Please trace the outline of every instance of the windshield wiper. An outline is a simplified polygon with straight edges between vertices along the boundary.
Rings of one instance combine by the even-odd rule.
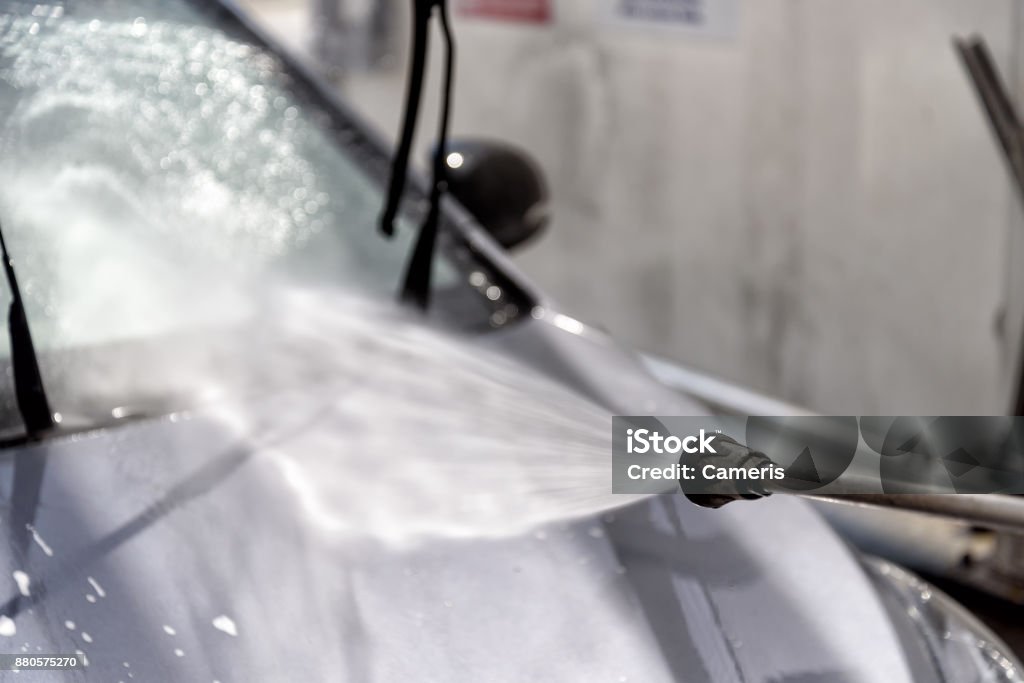
[[[399,145],[393,162],[388,193],[381,218],[380,230],[389,237],[394,234],[394,225],[404,189],[419,110],[429,46],[429,24],[433,11],[437,8],[446,45],[445,67],[441,115],[437,142],[434,151],[429,210],[421,227],[403,279],[401,299],[424,310],[428,308],[432,265],[440,217],[440,202],[447,185],[445,161],[450,112],[455,52],[455,44],[450,25],[446,0],[414,0],[414,15],[409,77],[404,117]]]
[[[8,315],[8,329],[14,385],[17,406],[24,422],[27,434],[32,439],[38,438],[56,425],[48,402],[15,271],[0,226],[0,251],[11,296],[11,302]]]

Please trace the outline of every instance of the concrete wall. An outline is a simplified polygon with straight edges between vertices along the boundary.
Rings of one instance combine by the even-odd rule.
[[[1017,83],[1019,19],[1013,0],[744,0],[738,34],[714,40],[605,26],[596,21],[593,0],[556,0],[557,20],[545,28],[458,18],[459,62],[454,132],[509,139],[534,153],[548,173],[555,200],[550,235],[516,255],[523,268],[579,318],[601,324],[634,345],[825,412],[862,414],[1003,413],[1024,305],[1012,263],[1022,248],[1020,214],[999,154],[950,41],[952,35],[976,31],[986,36],[1002,69]],[[392,136],[397,131],[406,61],[400,48],[390,68],[351,72],[339,82],[354,104]],[[428,128],[432,132],[436,99],[427,102]]]

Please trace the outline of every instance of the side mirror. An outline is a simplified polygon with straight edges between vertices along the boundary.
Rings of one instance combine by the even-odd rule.
[[[479,139],[453,139],[448,142],[446,153],[448,180],[448,190],[502,246],[508,249],[521,245],[541,232],[549,222],[548,188],[542,172],[536,162],[525,152],[507,144]]]

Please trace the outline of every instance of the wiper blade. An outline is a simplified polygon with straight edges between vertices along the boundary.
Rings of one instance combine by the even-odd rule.
[[[431,0],[414,0],[414,13],[412,31],[412,40],[405,108],[399,143],[392,164],[388,191],[380,221],[380,230],[390,238],[394,233],[394,222],[397,216],[408,173],[408,165],[418,119],[429,45],[429,21],[433,4]]]
[[[409,78],[404,117],[399,145],[393,162],[388,192],[380,222],[380,230],[389,237],[394,234],[394,221],[397,215],[407,176],[409,159],[418,118],[429,45],[429,22],[433,12],[437,8],[446,45],[445,69],[438,139],[435,146],[429,210],[420,229],[402,284],[401,299],[424,310],[428,307],[432,266],[440,217],[441,197],[447,186],[445,157],[446,153],[454,69],[455,44],[450,24],[446,0],[414,0],[413,42],[411,49]]]
[[[17,279],[12,260],[10,256],[0,226],[0,251],[11,296],[11,302],[8,314],[8,329],[14,385],[17,405],[30,438],[37,438],[45,432],[54,428],[55,422],[48,402]]]

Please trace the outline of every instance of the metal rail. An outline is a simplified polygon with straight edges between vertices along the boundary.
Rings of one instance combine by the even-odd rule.
[[[954,46],[972,82],[1012,176],[1020,199],[1024,202],[1024,131],[1015,107],[983,38],[979,36],[971,36],[967,38],[954,38]],[[1018,359],[1016,392],[1011,409],[1014,415],[1024,416],[1024,357]]]

